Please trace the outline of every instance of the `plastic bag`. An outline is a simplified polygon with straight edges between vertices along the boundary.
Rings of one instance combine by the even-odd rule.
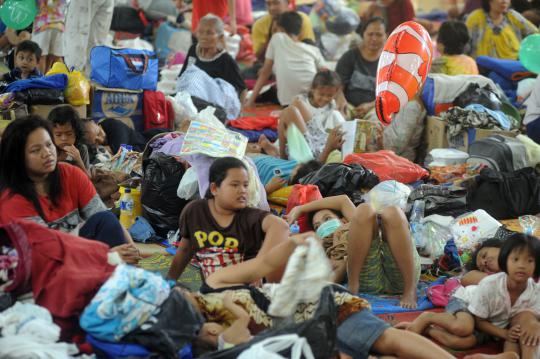
[[[239,359],[259,358],[276,359],[284,359],[288,358],[293,359],[302,359],[300,358],[310,359],[314,358],[313,353],[306,339],[300,337],[296,334],[287,334],[283,335],[270,337],[254,345],[240,354]],[[278,353],[290,348],[291,352],[290,356],[285,357]]]
[[[293,186],[287,186],[275,191],[269,195],[268,200],[269,201],[276,204],[283,206],[287,206],[288,201],[292,192]]]
[[[214,107],[209,106],[207,107],[201,111],[196,116],[195,120],[208,125],[219,128],[226,129],[226,128],[222,122],[214,115],[215,111]]]
[[[451,225],[451,229],[454,240],[457,247],[462,250],[472,250],[486,238],[491,238],[502,224],[488,214],[485,210],[480,209],[456,218]]]
[[[179,91],[174,97],[175,102],[181,106],[184,110],[188,117],[189,116],[191,120],[192,119],[198,114],[198,112],[192,101],[190,94],[185,91]]]
[[[190,166],[186,171],[179,184],[177,191],[177,196],[182,199],[189,200],[193,199],[196,194],[198,194],[198,179],[197,174],[194,168]]]
[[[298,128],[293,124],[287,128],[287,137],[288,153],[290,158],[300,163],[307,162],[315,158],[314,157],[311,150],[305,138]]]
[[[387,150],[383,150],[373,153],[351,154],[344,159],[344,163],[348,164],[357,163],[373,171],[379,177],[381,181],[390,180],[395,180],[404,183],[412,183],[429,176],[429,172],[423,168],[403,157],[396,155],[393,151]]]
[[[320,359],[332,358],[336,347],[338,308],[334,300],[334,295],[333,291],[345,291],[339,287],[330,285],[324,288],[315,313],[312,318],[300,323],[293,323],[287,322],[280,326],[275,324],[274,327],[253,337],[251,341],[237,346],[227,350],[213,352],[203,356],[200,358],[213,359],[235,359],[248,348],[259,342],[271,337],[286,334],[296,334],[307,339],[315,358]]]
[[[471,83],[459,96],[454,99],[453,104],[454,106],[458,106],[462,108],[466,107],[470,104],[478,104],[482,105],[487,108],[496,111],[500,111],[502,104],[500,99],[496,93],[490,89],[489,85],[481,87],[476,83]]]
[[[444,249],[448,240],[452,239],[452,234],[449,228],[440,225],[434,222],[428,221],[424,221],[422,224],[422,236],[424,239],[424,246],[421,251],[422,256],[428,256],[433,259],[440,257],[444,253]]]
[[[143,176],[141,200],[143,209],[143,214],[153,226],[159,236],[165,237],[167,232],[178,229],[178,219],[183,208],[187,203],[185,199],[178,198],[177,193],[178,186],[185,171],[183,165],[177,161],[174,157],[159,153],[153,153],[149,158],[143,161]]]
[[[237,56],[240,49],[241,36],[237,34],[231,36],[231,34],[227,32],[225,32],[225,41],[227,53],[235,60]]]
[[[365,200],[372,205],[377,213],[381,213],[386,207],[395,205],[404,210],[406,209],[409,195],[411,193],[411,189],[407,186],[394,180],[389,180],[380,183],[371,189],[365,196]]]
[[[350,197],[355,204],[362,203],[361,189],[364,188],[370,189],[379,183],[378,177],[371,171],[358,164],[347,165],[340,163],[330,163],[324,165],[317,171],[311,173],[300,179],[300,184],[312,184],[317,186],[324,197],[340,195],[345,194]]]
[[[317,200],[322,199],[321,193],[316,185],[304,185],[298,184],[293,187],[288,199],[286,212],[289,213],[294,207],[308,203]],[[300,232],[304,232],[312,229],[308,216],[304,214],[298,218],[298,224],[300,228]]]
[[[90,82],[80,71],[74,70],[70,71],[64,63],[60,62],[56,62],[46,74],[46,75],[61,74],[66,74],[68,77],[68,83],[64,91],[65,98],[71,105],[76,106],[88,105],[90,102]]]

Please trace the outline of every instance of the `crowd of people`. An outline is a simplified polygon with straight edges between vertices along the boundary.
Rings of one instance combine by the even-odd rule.
[[[191,27],[193,40],[179,72],[179,80],[194,65],[210,77],[228,83],[245,114],[262,103],[273,102],[276,114],[277,141],[261,134],[249,159],[230,157],[212,159],[204,171],[177,157],[183,172],[195,167],[207,185],[206,192],[193,197],[181,211],[177,227],[180,240],[165,279],[190,309],[189,314],[205,319],[188,334],[196,353],[233,348],[248,343],[277,322],[268,311],[273,299],[266,285],[280,282],[297,248],[309,246],[310,238],[318,238],[332,269],[332,296],[338,308],[336,342],[340,358],[396,357],[427,358],[453,358],[442,346],[463,351],[493,341],[504,343],[502,353],[491,355],[477,354],[467,358],[538,358],[540,342],[540,242],[530,234],[513,233],[506,239],[485,239],[471,254],[467,268],[460,275],[444,312],[424,312],[411,322],[403,322],[393,327],[372,313],[368,301],[358,294],[399,295],[399,305],[408,311],[417,308],[421,262],[404,208],[392,204],[381,210],[368,202],[360,203],[347,194],[332,195],[299,204],[283,215],[269,211],[266,195],[300,183],[307,175],[326,170],[329,162],[342,162],[339,152],[345,141],[344,124],[354,118],[378,122],[376,111],[377,70],[387,40],[393,30],[406,21],[417,20],[433,35],[435,54],[429,76],[463,76],[465,84],[474,83],[489,70],[477,64],[477,57],[517,61],[521,43],[526,37],[538,33],[540,5],[537,1],[484,0],[459,2],[449,8],[441,24],[416,15],[412,0],[390,0],[347,2],[358,14],[349,46],[335,59],[329,59],[321,42],[321,27],[311,24],[315,17],[324,22],[329,5],[327,1],[268,0],[264,1],[222,0],[175,0],[177,26]],[[127,144],[133,152],[147,153],[155,139],[166,135],[185,136],[185,128],[155,128],[142,132],[115,118],[82,118],[72,105],[57,105],[45,118],[32,114],[12,120],[0,133],[0,269],[9,252],[2,236],[2,226],[29,221],[75,236],[72,241],[97,241],[127,264],[137,266],[142,256],[130,232],[118,221],[111,192],[104,196],[98,188],[96,170],[100,162],[117,160]],[[0,77],[4,89],[16,82],[44,77],[57,60],[88,74],[90,48],[106,43],[114,8],[114,0],[37,0],[38,13],[32,25],[22,30],[5,29],[0,42],[11,49],[9,70]],[[540,79],[536,79],[523,109],[523,132],[540,145]],[[228,52],[226,37],[239,32],[241,27],[247,28],[254,56],[248,64],[239,61]],[[425,98],[426,84],[408,105],[394,123],[408,116],[422,122],[428,106]],[[190,264],[197,266],[203,280],[200,290],[193,293],[180,285],[179,280]],[[258,208],[251,206],[252,182],[261,183],[265,191]],[[314,309],[306,305],[295,313],[305,319],[313,315]],[[297,233],[291,229],[304,217],[309,231]],[[383,133],[377,135],[386,139],[380,146],[396,149]],[[434,80],[449,92],[453,82]],[[251,9],[266,10],[254,21]],[[399,142],[412,147],[404,132]],[[267,173],[268,164],[279,171]],[[311,16],[302,11],[308,3]],[[142,167],[147,166],[146,157],[141,156]]]

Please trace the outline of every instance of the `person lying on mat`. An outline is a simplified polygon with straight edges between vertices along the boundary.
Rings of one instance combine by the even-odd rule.
[[[470,261],[467,266],[469,270],[460,280],[461,286],[454,291],[446,307],[446,311],[441,313],[423,312],[412,322],[403,322],[396,325],[397,329],[406,329],[422,335],[429,336],[445,346],[459,350],[472,348],[486,340],[487,336],[475,330],[475,318],[467,309],[471,298],[474,294],[477,286],[481,280],[491,274],[500,272],[498,261],[502,241],[494,238],[486,240],[474,251]]]
[[[205,344],[210,345],[213,349],[217,348],[218,338],[234,319],[235,315],[225,308],[224,296],[231,295],[233,301],[243,307],[250,317],[249,327],[253,329],[251,334],[256,335],[263,330],[272,328],[274,320],[267,312],[271,302],[264,289],[245,284],[257,282],[285,266],[296,247],[305,243],[308,237],[313,237],[314,233],[305,233],[290,237],[255,257],[240,263],[221,268],[208,276],[199,293],[192,293],[184,289],[177,288],[196,311],[186,310],[186,316],[199,312],[203,315],[206,321],[199,332],[197,341],[194,345],[195,352]],[[386,355],[402,358],[430,359],[435,358],[442,359],[454,357],[431,341],[415,333],[395,329],[372,313],[367,301],[351,294],[343,287],[332,284],[333,298],[338,308],[336,345],[343,359],[366,358],[370,355]],[[297,307],[294,317],[301,321],[311,318],[314,313],[313,309],[316,303],[308,303]]]
[[[168,273],[168,278],[175,280],[179,278],[193,256],[201,267],[202,273],[205,278],[220,268],[232,265],[265,253],[270,249],[282,242],[288,237],[289,227],[285,221],[269,212],[247,206],[249,179],[247,167],[241,160],[231,157],[224,157],[214,161],[209,170],[209,188],[204,199],[192,201],[183,210],[180,217],[180,232],[182,236],[179,246]],[[266,279],[273,281],[280,279],[282,273],[276,272]]]
[[[35,114],[12,121],[7,127],[0,142],[0,223],[6,223],[15,218],[27,219],[57,230],[74,234],[89,239],[98,240],[116,249],[126,262],[137,263],[139,259],[139,254],[128,232],[123,229],[115,215],[109,212],[101,200],[88,176],[79,168],[66,163],[58,162],[57,154],[50,123]]]
[[[394,206],[387,207],[378,215],[370,204],[364,203],[356,207],[345,194],[321,199],[293,208],[286,218],[289,223],[294,223],[302,214],[308,214],[313,228],[321,239],[335,269],[335,281],[339,283],[347,276],[348,288],[351,293],[401,294],[400,306],[410,309],[417,307],[417,286],[420,275],[420,259],[410,236],[408,221],[401,208]]]
[[[112,118],[106,118],[96,122],[92,119],[87,119],[83,121],[85,141],[91,145],[99,145],[108,147],[113,155],[118,152],[122,144],[130,145],[137,152],[143,152],[147,143],[156,135],[171,130],[159,128],[150,129],[141,134],[118,119]]]

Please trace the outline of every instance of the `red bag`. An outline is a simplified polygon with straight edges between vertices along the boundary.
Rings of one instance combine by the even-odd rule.
[[[286,212],[289,213],[294,207],[308,203],[316,200],[323,199],[319,189],[316,185],[305,185],[295,184],[288,199]],[[301,233],[312,230],[312,226],[309,222],[309,218],[307,214],[304,214],[298,218],[298,224],[300,228]]]
[[[393,151],[387,150],[382,150],[372,153],[348,154],[343,162],[346,164],[359,164],[373,171],[379,177],[380,181],[393,180],[406,184],[417,181],[425,177],[429,176],[429,172],[423,168],[403,157],[396,155]]]
[[[145,90],[143,94],[143,104],[144,126],[144,130],[155,128],[161,128],[172,129],[173,127],[174,116],[170,117],[167,102],[163,93],[159,91],[155,91]]]
[[[454,277],[449,279],[443,284],[434,285],[427,288],[426,291],[427,296],[434,305],[438,307],[444,307],[448,305],[449,300],[452,295],[460,285],[459,279]]]

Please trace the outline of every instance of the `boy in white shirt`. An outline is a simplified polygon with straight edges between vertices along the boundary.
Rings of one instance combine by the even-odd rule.
[[[292,11],[281,14],[278,19],[277,23],[279,31],[272,36],[266,52],[264,65],[261,70],[252,94],[244,106],[248,107],[252,107],[263,86],[274,72],[276,79],[278,100],[282,106],[286,106],[292,103],[294,97],[300,94],[308,92],[312,81],[317,71],[325,65],[324,59],[320,51],[317,47],[304,43],[299,40],[299,36],[302,28],[302,17],[297,13]]]

